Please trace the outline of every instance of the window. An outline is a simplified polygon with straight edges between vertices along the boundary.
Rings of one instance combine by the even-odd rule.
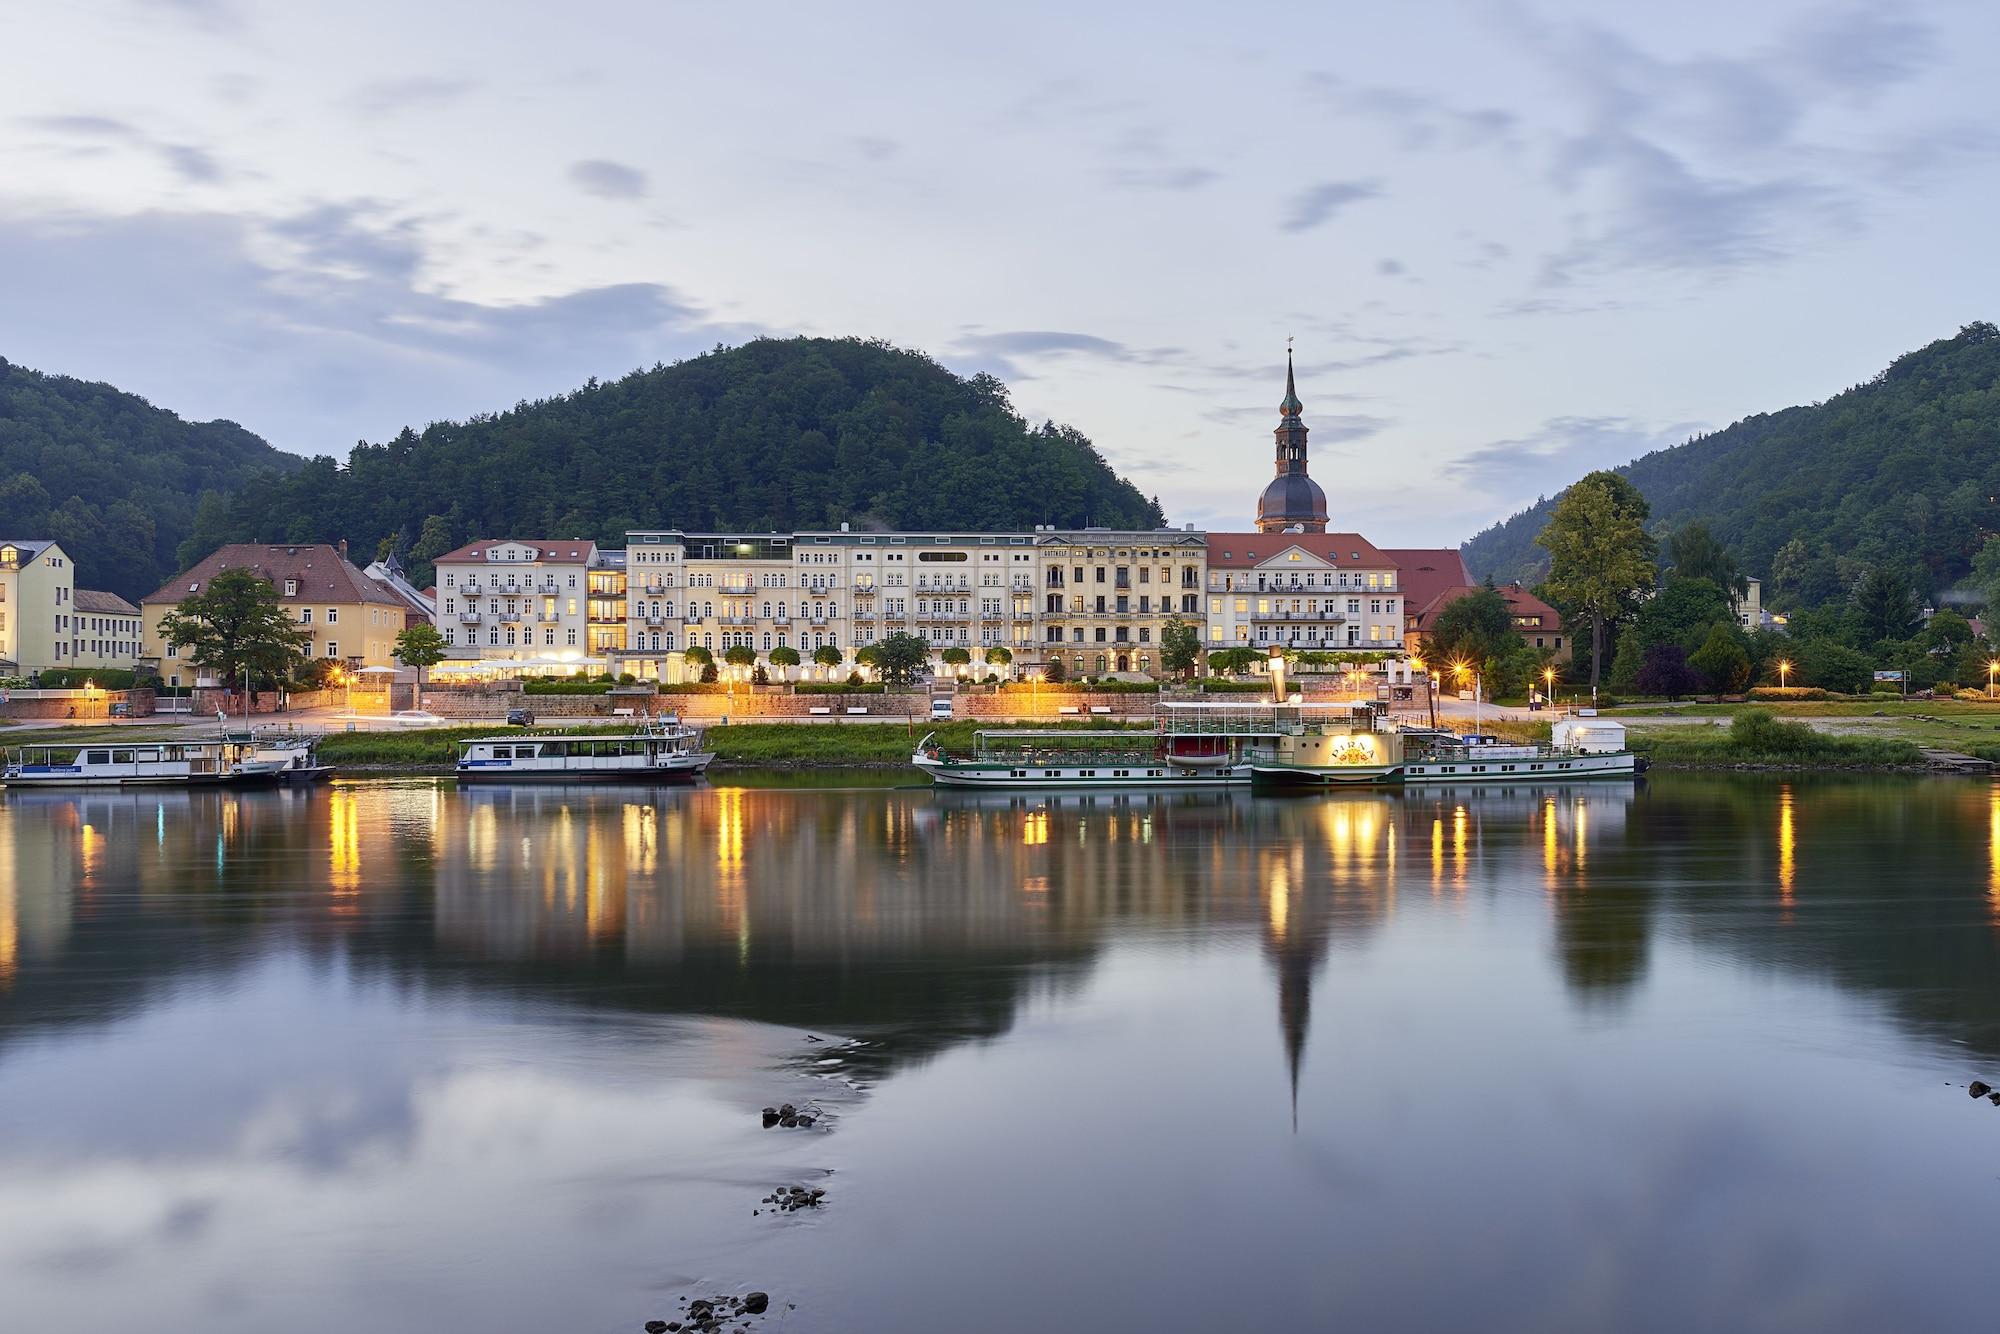
[[[338,609],[333,607],[329,607],[326,612],[325,621],[329,624],[337,623],[338,619]]]
[[[296,579],[289,579],[285,581],[284,591],[286,596],[297,596],[298,584]]]
[[[299,619],[301,624],[311,624],[313,620],[312,608],[300,608],[300,615]]]
[[[330,659],[339,657],[338,645],[336,641],[328,640],[325,646],[325,652],[324,656]]]

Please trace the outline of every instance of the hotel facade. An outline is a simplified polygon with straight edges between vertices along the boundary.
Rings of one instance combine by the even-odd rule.
[[[582,539],[515,538],[474,542],[438,560],[435,620],[450,649],[442,673],[456,669],[584,670],[679,682],[696,674],[684,651],[748,648],[763,662],[780,647],[799,653],[803,675],[845,674],[859,650],[899,631],[926,639],[939,671],[944,650],[964,649],[976,675],[1044,673],[1059,659],[1066,675],[1162,675],[1161,632],[1174,617],[1192,626],[1202,647],[1307,650],[1391,658],[1403,655],[1412,597],[1472,582],[1456,549],[1381,549],[1355,532],[1328,532],[1327,496],[1308,472],[1308,433],[1289,361],[1272,477],[1257,501],[1257,532],[1036,527],[1012,532],[697,532],[670,528],[630,531],[622,552]],[[814,669],[813,654],[830,647],[842,656],[831,672]],[[988,668],[985,654],[1005,647],[1012,662]]]

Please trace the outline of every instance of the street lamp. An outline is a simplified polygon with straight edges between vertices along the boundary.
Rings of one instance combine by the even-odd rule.
[[[1553,682],[1555,675],[1554,667],[1545,667],[1543,674],[1545,683],[1545,694],[1544,703],[1548,706],[1553,706]]]
[[[2000,673],[2000,660],[1991,660],[1988,665],[1989,683],[1989,699],[1994,696],[1994,686],[1996,673]]]
[[[1780,677],[1780,685],[1781,691],[1785,689],[1788,675],[1791,665],[1788,660],[1781,659],[1777,665]],[[1992,672],[1989,671],[1989,678]]]
[[[1031,685],[1031,717],[1039,717],[1039,685],[1043,674],[1038,670],[1029,672],[1029,677]]]

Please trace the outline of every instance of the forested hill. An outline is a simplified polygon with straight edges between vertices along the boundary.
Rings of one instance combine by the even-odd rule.
[[[445,422],[356,449],[344,466],[320,457],[289,478],[248,488],[204,518],[184,554],[191,558],[225,540],[348,540],[357,557],[390,542],[420,575],[437,554],[480,536],[585,537],[621,545],[627,528],[784,530],[836,526],[961,529],[1027,528],[1037,523],[1152,527],[1162,520],[1156,506],[1111,470],[1085,437],[1068,427],[1030,427],[1012,411],[1004,386],[988,375],[962,380],[923,355],[863,340],[796,339],[755,341],[462,423]]]
[[[1839,569],[1884,564],[1905,569],[1919,589],[1935,595],[1961,579],[1986,536],[2000,527],[2000,329],[1983,321],[1898,359],[1875,378],[1820,403],[1747,418],[1715,433],[1651,453],[1619,469],[1645,494],[1659,530],[1699,517],[1744,561],[1749,573],[1769,581],[1775,571],[1797,602],[1814,603],[1839,587]],[[1552,497],[1473,538],[1463,550],[1475,575],[1534,582],[1546,568],[1547,554],[1533,544],[1555,501]]]
[[[154,590],[177,569],[177,548],[190,534],[202,493],[231,491],[259,470],[276,473],[297,468],[303,462],[229,421],[194,423],[111,386],[28,370],[0,358],[0,537],[57,539],[73,559],[77,586],[113,591],[134,599]]]

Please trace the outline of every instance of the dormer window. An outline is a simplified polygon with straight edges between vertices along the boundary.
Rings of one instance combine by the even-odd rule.
[[[297,595],[298,587],[298,583],[296,579],[289,579],[285,581],[284,592],[285,596],[289,597]]]

